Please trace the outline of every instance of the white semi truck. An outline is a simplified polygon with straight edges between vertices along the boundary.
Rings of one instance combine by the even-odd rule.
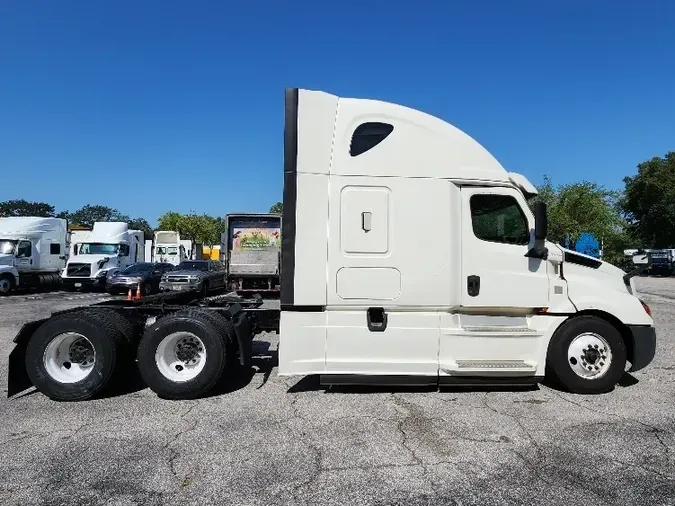
[[[66,289],[74,289],[88,287],[104,288],[107,276],[114,272],[125,268],[134,263],[144,261],[144,239],[142,231],[130,230],[126,222],[96,222],[89,233],[83,235],[71,243],[71,254],[61,274],[62,283]]]
[[[194,292],[161,294],[138,301],[111,301],[27,323],[16,336],[9,367],[8,392],[10,396],[32,386],[55,400],[83,400],[97,395],[114,382],[115,375],[135,363],[144,381],[159,396],[171,399],[195,398],[208,392],[226,373],[251,368],[252,337],[260,328],[279,326],[279,376],[319,375],[324,383],[445,384],[490,384],[535,383],[547,376],[567,390],[579,393],[608,392],[626,371],[644,369],[654,358],[657,336],[649,307],[638,298],[633,278],[640,270],[627,273],[603,261],[568,250],[546,240],[547,226],[546,205],[537,202],[532,213],[527,200],[538,192],[523,175],[509,172],[475,140],[446,122],[410,108],[374,100],[343,98],[317,91],[287,89],[285,106],[283,223],[281,257],[282,270],[280,311],[263,309],[259,300],[229,299],[224,296],[202,298]]]
[[[67,224],[66,219],[34,217],[10,217],[0,219],[0,295],[6,295],[19,288],[54,287],[60,283],[59,272],[66,265],[67,245]]]
[[[184,244],[185,240],[181,240],[179,232],[175,231],[156,231],[154,235],[154,262],[167,262],[173,265],[178,265],[182,261],[189,257],[189,253]]]

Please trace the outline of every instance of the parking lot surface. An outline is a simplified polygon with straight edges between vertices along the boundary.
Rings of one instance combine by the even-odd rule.
[[[542,386],[530,390],[496,391],[322,390],[311,380],[277,378],[274,368],[278,338],[272,334],[259,336],[256,347],[260,354],[257,372],[246,386],[196,401],[174,402],[160,400],[149,390],[138,387],[114,397],[78,403],[55,403],[39,393],[6,400],[7,360],[15,334],[24,322],[48,315],[52,311],[100,300],[94,293],[72,300],[73,294],[48,294],[34,299],[18,296],[0,301],[0,380],[5,392],[0,404],[0,505],[104,504],[108,505],[203,504],[256,505],[293,504],[320,505],[456,505],[542,504],[675,505],[675,278],[640,278],[637,283],[653,311],[657,327],[658,343],[656,360],[646,370],[627,375],[612,393],[596,396],[573,395]]]

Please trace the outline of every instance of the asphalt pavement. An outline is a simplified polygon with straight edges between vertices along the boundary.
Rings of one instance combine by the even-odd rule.
[[[199,504],[256,505],[296,504],[313,505],[493,505],[510,504],[675,505],[675,278],[639,278],[638,283],[654,313],[659,338],[656,360],[648,369],[624,377],[621,385],[611,393],[595,396],[572,395],[543,386],[528,390],[436,391],[424,390],[320,389],[312,379],[283,379],[276,376],[275,364],[278,339],[274,334],[260,335],[256,341],[257,371],[250,382],[198,401],[165,402],[133,382],[117,396],[79,403],[56,403],[38,393],[0,402],[0,505],[118,505]],[[0,381],[6,393],[7,357],[12,347],[11,339],[25,321],[49,315],[53,311],[101,300],[98,295],[43,294],[42,298],[10,297],[0,301]]]

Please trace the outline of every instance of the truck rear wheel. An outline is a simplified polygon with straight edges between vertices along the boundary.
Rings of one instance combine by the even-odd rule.
[[[562,325],[555,333],[550,344],[547,359],[547,369],[563,387],[574,393],[587,394],[605,393],[613,389],[625,371],[627,356],[626,348],[618,329],[603,319],[592,316],[580,316],[572,319]]]
[[[72,313],[51,318],[39,327],[28,343],[26,351],[26,369],[29,377],[35,387],[53,400],[62,401],[77,401],[91,398],[102,392],[108,385],[124,356],[125,343],[123,335],[115,325],[95,313],[87,314]]]
[[[13,276],[6,274],[2,274],[4,275],[0,275],[0,296],[7,295],[11,294],[15,287],[15,282]]]
[[[100,307],[90,307],[76,313],[85,319],[89,317],[93,314],[108,321],[117,328],[122,335],[123,335],[127,342],[131,344],[136,341],[136,337],[137,331],[133,323],[126,317],[119,312],[112,309]]]
[[[210,315],[205,311],[190,309],[160,319],[147,330],[139,343],[137,359],[140,374],[145,382],[159,397],[175,400],[196,398],[204,395],[214,387],[222,376],[226,366],[226,349],[225,338],[221,334],[221,329],[215,318],[222,318],[217,315]]]

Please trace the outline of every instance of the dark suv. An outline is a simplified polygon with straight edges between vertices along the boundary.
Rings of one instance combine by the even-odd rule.
[[[168,263],[150,262],[141,262],[133,264],[125,269],[115,273],[106,280],[106,292],[113,294],[126,293],[130,288],[135,292],[140,282],[142,295],[148,295],[159,292],[159,286],[162,276],[174,269],[173,265]]]

